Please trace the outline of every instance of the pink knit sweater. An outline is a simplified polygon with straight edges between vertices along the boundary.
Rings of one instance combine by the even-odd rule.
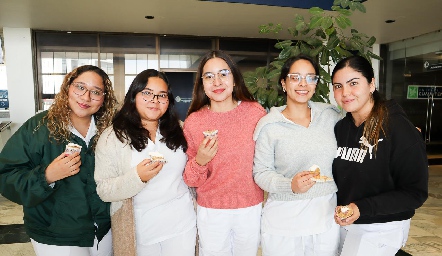
[[[249,207],[258,204],[263,201],[263,192],[255,183],[252,176],[253,160],[255,143],[252,138],[255,127],[260,118],[266,114],[265,110],[256,102],[242,102],[239,106],[230,111],[220,113],[211,111],[205,108],[191,114],[184,122],[184,133],[188,143],[188,161],[183,175],[185,183],[191,187],[196,187],[197,197],[197,203],[201,206],[208,208],[225,209],[233,209]],[[203,130],[218,130],[218,151],[215,157],[205,166],[200,166],[196,163],[195,158],[199,146],[204,138]]]

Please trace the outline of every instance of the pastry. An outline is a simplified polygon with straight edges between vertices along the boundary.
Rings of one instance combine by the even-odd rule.
[[[316,165],[312,165],[309,169],[309,170],[314,176],[310,179],[316,182],[324,182],[333,181],[333,178],[326,176],[321,176],[320,173],[320,167]]]
[[[74,153],[77,152],[81,152],[82,145],[81,147],[80,145],[73,143],[69,143],[66,145],[65,154],[65,155],[69,155]]]
[[[338,206],[337,208],[336,215],[341,219],[345,219],[353,215],[353,210],[348,205],[346,206]]]
[[[162,154],[158,152],[149,152],[149,155],[152,162],[160,162],[165,163],[167,162]]]
[[[205,130],[207,131],[203,131],[204,137],[209,137],[211,138],[217,135],[218,131],[219,130]]]
[[[311,171],[314,176],[312,177],[314,178],[320,178],[320,167],[316,165],[312,165],[309,169],[310,173]]]

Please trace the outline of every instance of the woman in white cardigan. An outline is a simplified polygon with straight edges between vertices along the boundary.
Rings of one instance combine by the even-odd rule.
[[[95,178],[97,185],[97,192],[103,201],[111,202],[111,217],[114,241],[114,254],[127,256],[134,255],[186,255],[191,256],[195,255],[196,229],[196,219],[193,202],[187,186],[183,181],[182,175],[187,159],[185,152],[187,145],[177,116],[173,108],[174,100],[167,78],[164,74],[152,69],[148,69],[137,75],[131,85],[127,93],[122,107],[113,120],[113,125],[104,132],[98,142],[95,154],[96,160]],[[166,161],[154,161],[149,157],[150,153],[160,153]]]

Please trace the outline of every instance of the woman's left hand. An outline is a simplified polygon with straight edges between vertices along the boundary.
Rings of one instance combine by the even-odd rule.
[[[349,207],[353,210],[353,214],[349,217],[344,219],[339,218],[336,213],[336,212],[338,209],[338,207],[336,207],[334,218],[335,218],[335,222],[341,226],[351,225],[352,224],[360,217],[360,213],[359,209],[356,204],[352,203],[351,203],[347,206]]]

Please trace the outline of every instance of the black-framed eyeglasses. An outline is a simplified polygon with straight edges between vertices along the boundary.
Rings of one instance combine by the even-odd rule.
[[[91,100],[100,101],[106,93],[100,90],[91,90],[86,88],[86,84],[80,82],[76,82],[71,84],[73,87],[73,91],[76,95],[81,96],[83,96],[88,90],[89,92],[89,93]]]
[[[305,79],[306,83],[309,84],[315,84],[318,82],[319,78],[319,76],[317,75],[309,75],[303,76],[299,74],[288,74],[287,76],[290,83],[294,85],[300,84],[299,83],[303,80],[301,79]]]
[[[158,102],[164,104],[166,104],[168,101],[168,94],[166,93],[154,94],[153,92],[146,90],[140,92],[144,100],[148,101],[152,101],[155,102],[155,97],[156,97]]]
[[[208,85],[213,84],[214,80],[215,82],[216,75],[222,82],[226,82],[228,78],[231,73],[231,71],[227,69],[222,69],[217,73],[215,74],[211,72],[207,72],[201,76],[203,83]]]

